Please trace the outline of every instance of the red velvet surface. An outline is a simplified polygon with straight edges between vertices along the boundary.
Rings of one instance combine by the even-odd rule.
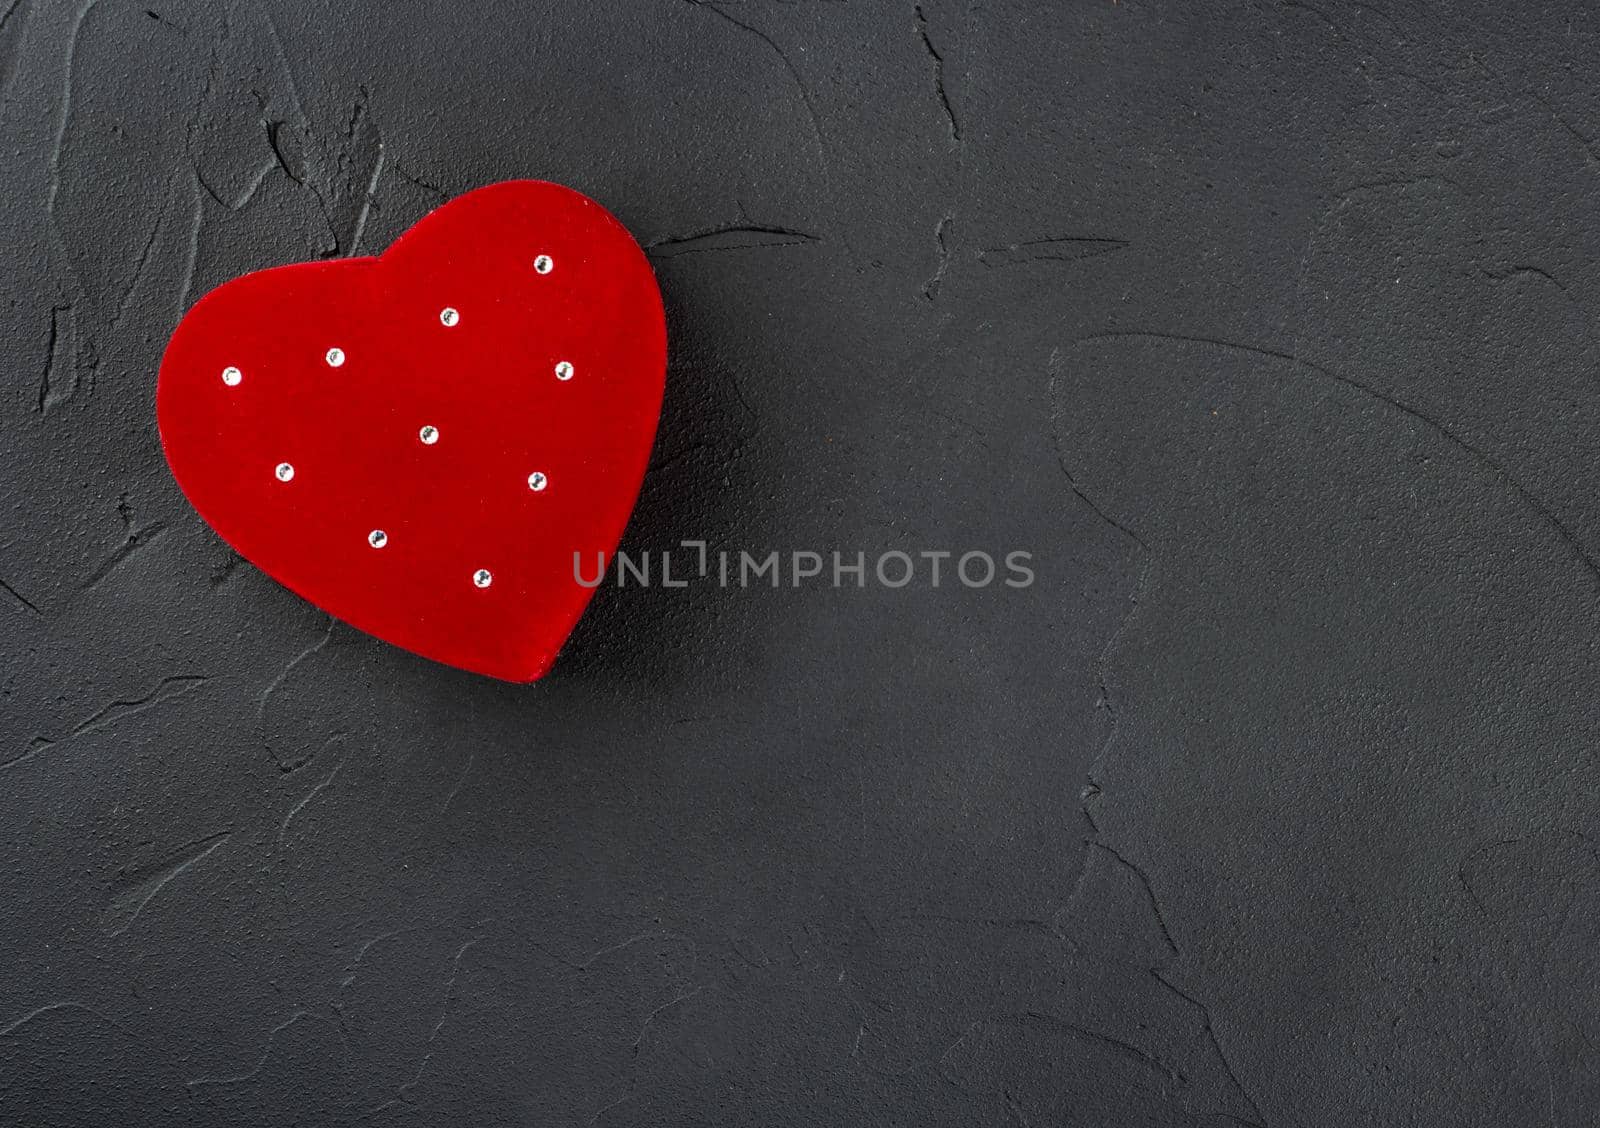
[[[597,554],[615,549],[638,493],[658,421],[665,376],[666,332],[659,292],[648,261],[629,233],[596,202],[556,184],[513,180],[472,191],[428,214],[380,257],[293,265],[245,275],[210,292],[183,318],[164,353],[157,390],[158,427],[172,472],[198,513],[245,558],[295,592],[363,631],[438,661],[512,681],[533,681],[547,670],[593,593],[574,579],[574,553],[582,553],[584,576],[595,577]],[[548,476],[545,490],[528,487],[535,471]],[[344,364],[329,366],[328,349],[343,349]],[[382,549],[368,543],[374,529],[388,535]],[[574,365],[571,380],[555,375],[561,361]],[[548,274],[533,267],[540,254],[553,260]],[[275,475],[280,462],[294,467],[289,482]],[[480,568],[493,575],[486,588],[473,583]],[[425,426],[438,428],[430,446],[418,437]],[[447,307],[460,312],[454,326],[440,320]],[[241,372],[236,385],[222,378],[230,365]]]

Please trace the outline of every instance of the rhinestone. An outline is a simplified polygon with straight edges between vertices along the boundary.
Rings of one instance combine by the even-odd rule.
[[[424,425],[419,432],[419,437],[422,443],[426,445],[433,445],[438,441],[439,435],[438,429],[431,425]]]
[[[240,369],[234,366],[229,366],[224,368],[221,374],[221,378],[226,385],[231,387],[239,385],[242,379],[242,373]]]
[[[542,472],[533,472],[528,478],[528,485],[531,490],[538,491],[544,490],[548,484],[547,476]]]
[[[367,540],[370,546],[376,549],[381,549],[387,544],[388,538],[387,533],[380,529],[375,529],[369,533]]]
[[[555,374],[558,379],[564,381],[570,380],[573,376],[575,371],[573,365],[567,361],[562,361],[557,363],[554,369]]]
[[[479,569],[473,575],[473,583],[479,588],[487,588],[492,582],[492,575],[490,571],[486,569]]]
[[[327,351],[325,359],[328,365],[336,368],[342,366],[345,361],[345,353],[340,347],[332,347]]]
[[[289,462],[282,462],[275,467],[275,474],[278,480],[284,482],[290,481],[295,476],[295,469]]]
[[[452,327],[459,322],[460,316],[459,311],[452,307],[447,307],[440,312],[440,320],[443,325],[447,327]]]
[[[540,254],[535,259],[533,264],[535,271],[541,274],[549,274],[553,268],[553,259],[547,254]]]

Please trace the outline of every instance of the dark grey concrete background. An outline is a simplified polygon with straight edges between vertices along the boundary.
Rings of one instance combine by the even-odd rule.
[[[1600,870],[1594,657],[1600,630],[1600,268],[1600,20],[1586,4],[896,2],[293,3],[288,0],[0,0],[0,277],[5,303],[0,591],[0,1124],[1269,1126],[1594,1124],[1600,1116]],[[519,175],[562,180],[606,203],[650,246],[669,310],[673,357],[660,441],[627,547],[657,549],[697,536],[724,550],[1032,550],[1032,589],[604,591],[546,682],[515,688],[439,667],[341,627],[233,557],[186,505],[164,467],[152,414],[153,375],[167,333],[201,292],[241,271],[307,258],[376,251],[445,197]]]

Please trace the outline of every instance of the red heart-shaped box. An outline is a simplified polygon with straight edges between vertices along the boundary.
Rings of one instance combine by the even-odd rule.
[[[206,294],[180,322],[163,356],[156,396],[159,431],[173,475],[199,514],[246,559],[319,607],[372,635],[443,663],[513,681],[533,681],[546,671],[594,592],[578,579],[577,558],[592,583],[599,553],[608,560],[624,530],[648,463],[664,388],[667,333],[659,291],[645,255],[621,223],[583,194],[552,183],[513,180],[472,191],[428,214],[379,257],[292,265],[245,275]]]

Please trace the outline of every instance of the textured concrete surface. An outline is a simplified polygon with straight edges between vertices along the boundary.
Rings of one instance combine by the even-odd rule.
[[[1593,1124],[1600,1113],[1600,784],[1593,671],[1600,612],[1600,356],[1592,307],[1600,294],[1600,20],[1586,4],[878,2],[292,3],[287,0],[0,0],[0,286],[4,299],[0,557],[0,1123],[24,1125],[314,1124],[1263,1126]],[[650,247],[668,305],[673,353],[662,433],[627,547],[1033,551],[1032,588],[603,590],[549,680],[524,689],[441,669],[337,625],[233,557],[186,506],[162,463],[151,406],[157,357],[180,312],[209,287],[248,268],[378,249],[441,199],[516,175],[562,180],[602,200]]]

